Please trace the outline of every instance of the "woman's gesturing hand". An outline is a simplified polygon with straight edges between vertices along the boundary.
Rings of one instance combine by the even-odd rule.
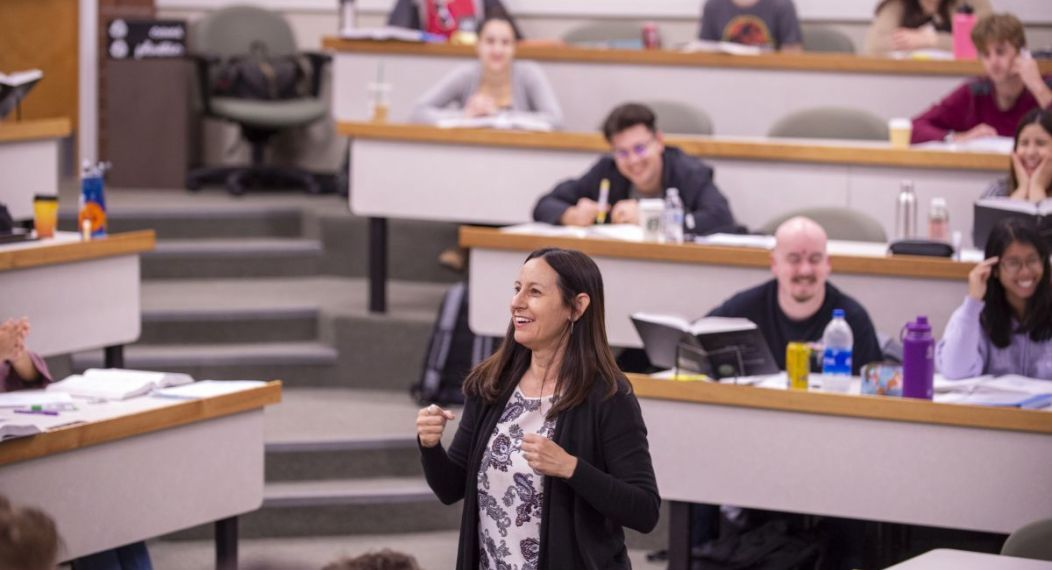
[[[995,256],[987,259],[976,265],[969,273],[969,295],[974,299],[978,301],[983,301],[987,290],[987,283],[999,258]]]
[[[443,432],[447,422],[454,419],[455,415],[448,410],[444,410],[436,405],[432,404],[420,410],[416,421],[417,433],[422,446],[428,448],[434,447],[440,443]]]
[[[552,476],[567,479],[573,475],[577,465],[577,458],[569,454],[558,445],[542,435],[530,433],[524,436],[521,448],[523,455],[532,469],[545,476]]]

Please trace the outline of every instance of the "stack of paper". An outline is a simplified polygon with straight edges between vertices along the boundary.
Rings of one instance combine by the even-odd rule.
[[[1034,379],[1016,375],[1005,375],[1000,377],[985,376],[955,381],[951,380],[937,379],[935,401],[943,403],[953,403],[1027,408],[1032,409],[1048,408],[1052,403],[1052,381]]]

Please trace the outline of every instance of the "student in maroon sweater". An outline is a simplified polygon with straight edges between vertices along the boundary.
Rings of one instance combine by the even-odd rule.
[[[1021,118],[1034,108],[1049,108],[1052,103],[1052,78],[1042,77],[1036,62],[1025,49],[1026,42],[1022,23],[1011,14],[993,14],[980,20],[973,29],[972,38],[985,71],[985,76],[969,80],[927,111],[913,119],[912,142],[917,143],[935,140],[961,142],[981,137],[1002,136],[1011,137]]]

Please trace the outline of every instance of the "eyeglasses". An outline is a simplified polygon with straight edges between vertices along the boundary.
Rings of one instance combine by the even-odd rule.
[[[651,139],[644,143],[639,143],[627,149],[614,149],[613,153],[616,159],[621,160],[625,160],[634,155],[639,158],[643,158],[647,156],[654,139]]]
[[[1014,274],[1020,272],[1025,265],[1035,271],[1040,271],[1042,268],[1042,260],[1037,256],[1027,257],[1025,260],[1017,258],[1007,258],[1000,261],[998,265],[1006,272]]]
[[[802,264],[806,260],[811,265],[819,265],[824,261],[825,255],[821,253],[815,253],[805,257],[798,254],[790,254],[786,256],[786,260],[790,265],[795,266]]]

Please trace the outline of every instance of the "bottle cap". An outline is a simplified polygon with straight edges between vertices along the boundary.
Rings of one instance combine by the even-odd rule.
[[[837,308],[833,310],[833,318],[844,318],[845,314],[844,310],[842,309]]]
[[[674,195],[678,196],[679,194],[678,188],[672,187],[667,189],[666,194],[669,195]]]
[[[926,316],[920,314],[915,321],[908,322],[906,327],[908,332],[929,333],[932,331],[931,327]]]

